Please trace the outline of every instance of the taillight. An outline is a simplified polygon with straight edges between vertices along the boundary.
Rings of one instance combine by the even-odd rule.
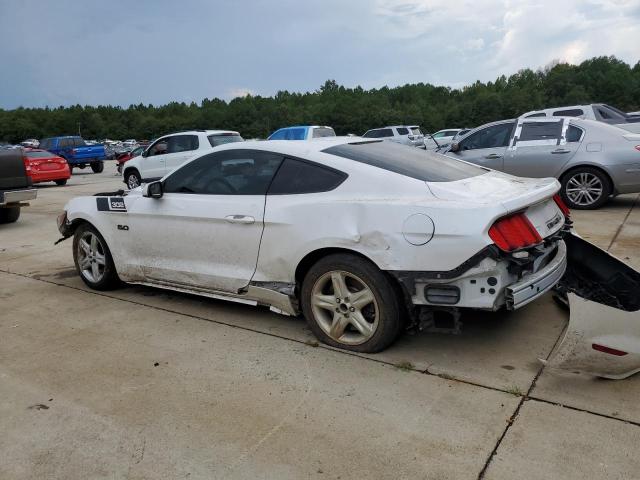
[[[23,161],[26,173],[27,176],[31,176],[31,163],[27,156],[23,156]]]
[[[609,347],[599,344],[598,344],[593,343],[592,347],[594,350],[609,354],[616,356],[624,356],[628,354],[628,352],[623,351]]]
[[[565,217],[566,219],[570,218],[570,211],[558,193],[553,196],[553,199]]]
[[[71,152],[72,155],[76,155],[76,149],[72,149]]]
[[[543,240],[535,228],[523,213],[517,213],[502,218],[496,221],[489,229],[489,236],[500,249],[508,252],[538,244]]]
[[[640,151],[640,145],[636,145],[634,148],[639,151]]]

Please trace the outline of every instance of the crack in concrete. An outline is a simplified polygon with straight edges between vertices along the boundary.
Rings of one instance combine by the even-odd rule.
[[[636,196],[636,197],[625,217],[621,223],[618,227],[609,245],[606,250],[608,252],[612,247],[620,234],[630,215],[638,203],[640,199],[640,194]]]

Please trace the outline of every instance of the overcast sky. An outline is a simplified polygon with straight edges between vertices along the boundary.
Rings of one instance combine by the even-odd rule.
[[[640,0],[321,0],[224,1],[220,0],[0,0],[0,108],[47,105],[161,103],[172,101],[200,102],[204,97],[229,99],[247,93],[271,96],[279,90],[313,91],[330,78],[341,84],[369,88],[423,82],[458,87],[480,80],[492,80],[501,74],[511,74],[524,67],[538,68],[556,59],[576,63],[595,55],[614,55],[633,65],[640,59]]]

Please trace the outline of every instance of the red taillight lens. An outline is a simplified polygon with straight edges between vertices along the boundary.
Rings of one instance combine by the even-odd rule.
[[[560,196],[560,195],[557,194],[552,197],[557,205],[562,212],[566,219],[570,217],[570,211]]]
[[[25,168],[26,174],[27,176],[31,176],[31,163],[27,156],[23,156],[23,161]]]
[[[71,152],[72,155],[75,155],[76,153],[76,149],[72,149]]]
[[[489,229],[489,236],[500,249],[504,251],[511,251],[541,243],[542,239],[538,232],[528,219],[522,212],[498,219]]]
[[[640,151],[640,145],[636,145],[634,148],[639,151]]]
[[[623,351],[619,350],[599,344],[598,344],[593,343],[592,347],[594,350],[609,354],[616,356],[624,356],[628,354],[628,352]]]

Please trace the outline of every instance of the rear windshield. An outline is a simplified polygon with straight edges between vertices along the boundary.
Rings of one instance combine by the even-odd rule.
[[[209,135],[208,138],[211,146],[214,147],[225,144],[230,143],[238,142],[242,142],[243,138],[239,134],[233,133],[224,133],[222,134],[217,134]]]
[[[51,158],[52,154],[48,152],[28,151],[26,151],[24,155],[28,158]]]
[[[312,138],[332,137],[336,136],[334,131],[333,128],[327,127],[316,127],[318,128],[314,128],[312,134]]]
[[[419,127],[410,127],[411,133],[414,135],[422,135],[422,133]]]
[[[338,145],[327,148],[323,152],[349,159],[423,181],[430,182],[445,182],[461,180],[487,173],[487,169],[466,163],[438,154],[407,146],[385,141],[372,141]]]

